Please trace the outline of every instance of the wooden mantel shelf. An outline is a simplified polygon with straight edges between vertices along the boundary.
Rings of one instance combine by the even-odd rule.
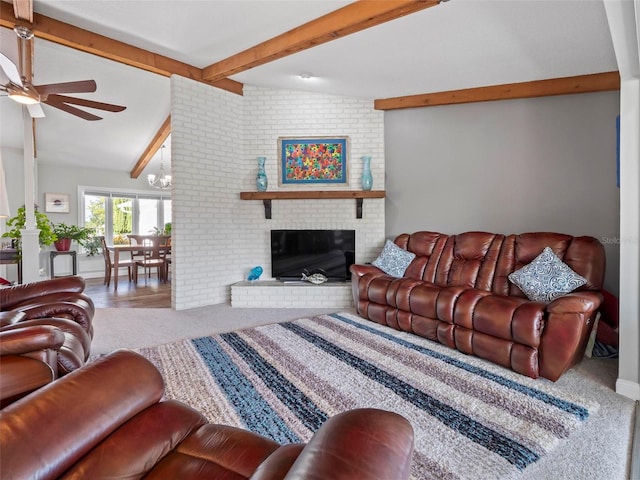
[[[314,199],[356,199],[356,218],[362,218],[362,206],[364,198],[385,198],[385,191],[377,190],[366,191],[348,190],[326,190],[324,191],[278,191],[256,192],[240,192],[240,198],[243,200],[262,200],[265,208],[265,219],[271,219],[271,200],[277,200]]]

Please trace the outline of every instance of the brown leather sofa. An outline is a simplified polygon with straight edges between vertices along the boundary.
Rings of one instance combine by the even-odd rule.
[[[436,341],[470,355],[474,355],[534,378],[541,376],[554,381],[582,358],[596,313],[602,301],[601,292],[605,268],[605,255],[603,245],[593,237],[575,237],[558,233],[536,232],[517,235],[506,235],[482,232],[469,232],[453,235],[425,231],[400,235],[393,241],[396,245],[416,255],[401,278],[389,276],[373,265],[355,265],[351,266],[353,297],[358,314],[372,321]],[[530,263],[548,245],[561,260],[588,282],[576,291],[560,297],[548,303],[530,301],[519,288],[508,280],[509,274]]]
[[[264,480],[284,479],[387,480],[408,478],[413,447],[413,430],[408,421],[395,413],[374,409],[352,410],[332,417],[318,430],[308,444],[291,444],[283,446],[269,439],[238,428],[210,423],[197,411],[176,401],[160,401],[164,392],[162,377],[151,363],[136,353],[120,350],[84,367],[12,404],[0,411],[0,461],[3,479],[101,479],[105,478],[150,479],[243,479]]]
[[[39,326],[54,326],[63,332],[64,340],[58,351],[57,360],[58,367],[56,375],[64,375],[84,365],[89,356],[93,334],[92,322],[95,311],[93,301],[83,293],[85,286],[84,278],[77,276],[72,276],[0,288],[0,332]],[[33,348],[38,352],[41,346],[37,345]],[[24,351],[28,349],[28,345],[23,345]]]

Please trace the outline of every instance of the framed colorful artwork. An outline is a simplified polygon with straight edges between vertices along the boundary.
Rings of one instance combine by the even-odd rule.
[[[278,138],[279,164],[279,185],[308,184],[348,184],[348,150],[349,146],[348,137],[304,137],[300,138]]]
[[[70,197],[68,194],[60,193],[45,193],[45,212],[58,213],[69,213],[70,205]]]

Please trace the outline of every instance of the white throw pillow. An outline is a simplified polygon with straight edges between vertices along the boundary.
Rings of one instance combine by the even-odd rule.
[[[371,263],[389,275],[396,277],[402,277],[404,274],[407,268],[416,255],[399,247],[390,240],[386,240],[385,246],[377,259]]]
[[[556,256],[550,247],[546,247],[531,263],[512,273],[508,276],[509,280],[519,287],[531,301],[550,302],[556,298],[570,292],[587,283],[586,279],[576,273]]]

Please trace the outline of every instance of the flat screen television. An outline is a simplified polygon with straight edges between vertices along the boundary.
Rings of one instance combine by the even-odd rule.
[[[279,280],[286,281],[302,280],[302,274],[323,273],[331,282],[343,282],[351,279],[349,268],[355,261],[355,230],[271,230],[271,256],[272,276]]]

